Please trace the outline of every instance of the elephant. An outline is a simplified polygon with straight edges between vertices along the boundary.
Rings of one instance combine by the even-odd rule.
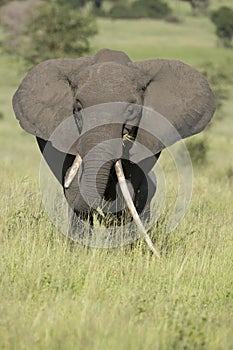
[[[201,132],[211,120],[215,110],[215,98],[204,76],[183,62],[158,58],[134,62],[123,52],[104,48],[91,57],[50,59],[39,64],[28,73],[13,96],[13,109],[22,128],[29,133],[35,135],[40,149],[53,173],[63,188],[65,197],[73,214],[82,222],[87,221],[93,226],[93,215],[97,215],[99,221],[108,218],[110,223],[133,219],[128,210],[128,204],[123,206],[118,184],[121,175],[119,171],[123,170],[123,177],[128,185],[128,191],[132,204],[143,221],[149,220],[151,202],[156,190],[156,180],[153,175],[152,170],[158,159],[162,150],[179,140]],[[116,198],[120,199],[121,205],[116,204]],[[104,208],[108,208],[101,213],[99,209]]]

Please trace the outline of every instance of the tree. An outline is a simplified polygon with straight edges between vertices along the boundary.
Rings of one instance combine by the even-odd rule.
[[[103,0],[93,0],[93,1],[95,8],[100,9],[102,6]]]
[[[97,33],[96,25],[91,16],[87,14],[83,14],[65,5],[59,5],[55,3],[42,4],[39,11],[31,17],[26,33],[29,39],[28,46],[24,53],[24,59],[30,64],[35,64],[47,59],[69,56],[70,57],[78,57],[88,53],[90,51],[89,38]]]
[[[104,0],[51,0],[49,1],[53,3],[55,2],[59,4],[60,5],[66,5],[70,7],[75,8],[86,7],[88,3],[92,3],[94,8],[99,9],[102,7],[103,1]]]
[[[233,11],[231,8],[223,6],[216,10],[211,13],[211,19],[214,24],[215,24],[216,28],[216,33],[219,38],[224,47],[232,47],[233,35]]]
[[[193,16],[196,16],[199,10],[200,11],[206,13],[206,11],[209,5],[209,0],[182,0],[180,1],[188,2],[190,5],[192,9],[192,12]]]

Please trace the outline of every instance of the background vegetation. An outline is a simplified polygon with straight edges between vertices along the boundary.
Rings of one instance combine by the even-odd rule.
[[[211,19],[216,26],[216,33],[218,37],[219,37],[221,41],[220,42],[223,46],[228,47],[232,47],[233,37],[233,9],[230,8],[225,6],[223,6],[216,10],[211,13]]]
[[[14,57],[1,50],[0,65],[0,155],[1,162],[0,179],[1,232],[0,243],[0,348],[5,349],[209,349],[232,349],[233,305],[232,255],[233,247],[233,121],[232,114],[233,106],[232,67],[233,53],[231,49],[218,46],[214,25],[207,14],[193,15],[189,2],[171,0],[166,2],[180,22],[176,23],[150,19],[126,20],[97,19],[98,34],[90,40],[92,53],[103,47],[124,50],[134,61],[156,57],[181,60],[201,70],[207,77],[216,93],[219,103],[219,109],[210,127],[203,133],[190,139],[194,163],[195,179],[191,204],[183,221],[172,233],[166,234],[165,225],[176,199],[177,176],[167,151],[163,153],[159,163],[165,173],[167,190],[164,210],[157,226],[153,228],[151,234],[162,255],[160,262],[151,256],[143,242],[138,242],[132,247],[110,250],[91,249],[70,243],[51,223],[42,207],[38,180],[40,155],[34,138],[23,131],[15,120],[11,105],[12,95],[26,72],[22,56]],[[217,10],[219,6],[233,7],[230,0],[211,0],[207,11]],[[2,41],[7,37],[1,29],[0,34]]]

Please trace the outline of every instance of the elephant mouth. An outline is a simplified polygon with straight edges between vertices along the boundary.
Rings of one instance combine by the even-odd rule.
[[[116,162],[114,166],[118,182],[124,199],[127,207],[135,223],[142,235],[150,249],[157,257],[160,257],[151,240],[140,218],[132,199],[126,180],[123,169],[121,160],[119,158]],[[67,190],[77,174],[80,167],[82,163],[81,155],[77,154],[71,167],[66,175],[64,183],[64,186]]]

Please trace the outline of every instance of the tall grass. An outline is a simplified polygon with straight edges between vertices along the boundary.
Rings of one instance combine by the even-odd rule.
[[[169,235],[165,235],[162,223],[155,229],[156,243],[161,251],[162,257],[161,261],[150,255],[145,245],[139,241],[132,247],[110,250],[97,250],[74,245],[55,230],[41,207],[35,184],[29,180],[6,181],[6,186],[10,184],[11,192],[4,194],[2,200],[7,204],[2,211],[1,232],[2,230],[0,271],[1,279],[1,347],[23,349],[39,348],[48,349],[110,348],[135,349],[202,348],[231,349],[232,305],[232,197],[228,181],[208,181],[207,176],[201,176],[195,185],[193,201],[189,212],[179,228]]]
[[[208,161],[203,165],[194,165],[195,179],[191,204],[183,221],[172,233],[166,234],[165,225],[171,205],[168,194],[164,210],[157,226],[153,228],[151,234],[162,255],[160,262],[151,255],[144,243],[139,241],[130,246],[109,250],[88,248],[68,241],[51,223],[42,207],[38,182],[39,154],[34,138],[21,130],[13,116],[11,97],[22,76],[18,63],[2,54],[0,58],[0,109],[4,116],[0,121],[0,200],[1,212],[0,229],[1,233],[0,246],[0,348],[5,349],[226,349],[232,349],[233,283],[232,275],[233,227],[233,205],[232,178],[229,171],[233,163],[233,139],[232,98],[225,103],[223,109],[223,119],[215,122],[205,134],[208,139]],[[231,51],[216,48],[212,25],[204,18],[186,18],[182,24],[176,25],[150,21],[99,21],[100,33],[94,43],[95,48],[108,47],[125,50],[134,59],[144,59],[158,56],[184,60],[195,66],[207,60],[222,64],[232,55]],[[165,154],[161,158],[160,165],[169,173],[170,169]],[[233,98],[233,89],[229,93]]]

